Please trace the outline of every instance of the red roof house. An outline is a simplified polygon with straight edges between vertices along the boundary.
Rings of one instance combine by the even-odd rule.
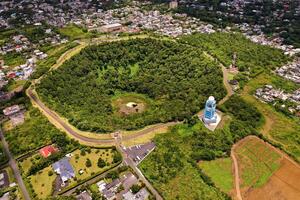
[[[44,147],[43,148],[39,150],[39,153],[45,158],[49,157],[49,156],[58,151],[56,148],[51,145]]]

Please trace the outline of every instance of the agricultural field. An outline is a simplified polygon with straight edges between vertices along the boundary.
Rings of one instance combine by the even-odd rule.
[[[217,187],[228,194],[232,191],[233,187],[233,175],[232,162],[230,158],[220,158],[222,159],[218,159],[210,161],[200,161],[198,165],[203,171],[206,175],[210,177]]]
[[[276,200],[285,199],[297,199],[300,193],[298,189],[300,185],[299,181],[300,175],[299,165],[282,153],[256,137],[250,136],[239,143],[235,148],[235,153],[237,157],[240,173],[241,186],[243,198],[247,200],[264,199],[262,200],[272,199]]]
[[[300,148],[299,144],[300,140],[300,132],[299,119],[295,118],[290,118],[286,116],[282,113],[275,110],[273,106],[263,103],[254,97],[253,95],[256,89],[262,87],[267,84],[271,84],[275,86],[275,87],[279,87],[286,91],[292,91],[300,87],[292,82],[284,79],[278,76],[271,75],[264,73],[253,79],[247,84],[242,92],[242,98],[248,103],[253,105],[262,113],[265,123],[261,126],[259,130],[263,135],[285,151],[294,158],[299,161],[300,159]]]
[[[147,38],[100,44],[96,46],[90,46],[84,49],[77,55],[68,60],[61,66],[47,75],[37,87],[37,91],[42,100],[50,107],[69,120],[70,123],[80,130],[105,133],[117,130],[133,130],[161,122],[182,120],[195,114],[203,107],[207,95],[214,95],[216,99],[220,99],[226,94],[222,79],[222,72],[217,63],[213,61],[199,49],[175,42]]]
[[[263,186],[269,179],[276,170],[279,169],[282,158],[278,153],[273,150],[260,140],[254,137],[249,137],[241,142],[235,149],[235,153],[237,157],[238,161],[241,179],[241,188],[257,188]]]

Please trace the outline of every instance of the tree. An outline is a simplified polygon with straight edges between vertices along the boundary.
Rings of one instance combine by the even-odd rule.
[[[141,188],[142,187],[137,184],[135,184],[130,188],[133,193],[136,194],[138,191],[139,193],[139,191]]]
[[[99,168],[102,168],[106,166],[106,162],[101,158],[99,158],[97,164]]]
[[[86,160],[85,166],[86,164],[86,167],[91,167],[92,165],[91,161],[88,157]]]

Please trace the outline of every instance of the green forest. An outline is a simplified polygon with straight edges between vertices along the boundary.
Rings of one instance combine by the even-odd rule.
[[[49,73],[37,87],[37,92],[45,103],[68,119],[73,125],[82,130],[87,130],[101,133],[121,129],[132,130],[156,123],[180,120],[191,117],[202,108],[208,96],[213,95],[219,101],[226,93],[222,80],[222,72],[217,62],[212,60],[198,48],[176,42],[151,39],[137,39],[103,44],[96,46],[90,46],[84,49],[80,53],[64,63],[61,67]],[[147,107],[144,112],[124,116],[120,116],[112,105],[112,100],[127,94],[137,94],[147,100]]]
[[[256,108],[246,102],[238,96],[233,95],[220,109],[232,119],[222,128],[217,129],[213,132],[209,131],[200,121],[199,119],[187,121],[187,123],[182,125],[177,125],[166,134],[158,135],[154,138],[156,146],[155,150],[141,163],[140,168],[146,176],[166,199],[225,199],[229,197],[215,188],[214,184],[210,178],[204,174],[197,164],[200,161],[208,161],[220,158],[225,158],[230,156],[230,151],[233,144],[244,137],[251,134],[255,134],[259,135],[256,130],[260,126],[263,121],[263,117]],[[237,108],[232,110],[232,107]],[[175,186],[177,189],[173,190]]]
[[[189,44],[194,46],[199,47],[207,51],[214,57],[218,59],[223,65],[227,67],[231,65],[233,61],[234,54],[236,54],[236,65],[241,72],[245,71],[250,72],[250,76],[255,76],[264,70],[274,69],[278,67],[287,62],[288,57],[284,55],[282,51],[268,46],[263,46],[252,42],[245,37],[239,33],[225,33],[218,32],[211,34],[197,34],[184,36],[179,40],[183,43]]]

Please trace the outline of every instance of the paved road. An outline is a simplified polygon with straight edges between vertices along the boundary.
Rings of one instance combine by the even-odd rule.
[[[121,138],[119,137],[117,138],[116,139],[116,146],[117,148],[121,153],[123,157],[125,163],[132,168],[137,175],[138,175],[139,179],[140,180],[142,181],[154,196],[155,196],[156,200],[163,200],[163,199],[159,193],[157,191],[151,184],[144,176],[142,173],[138,168],[134,161],[129,157],[128,157],[126,153],[122,147],[121,142]]]
[[[1,129],[0,130],[0,139],[1,139],[4,150],[9,159],[9,164],[13,171],[15,177],[20,188],[24,198],[26,199],[24,200],[31,200],[31,199],[24,183],[20,172],[18,168],[18,166],[13,156],[9,150],[8,144],[5,139],[3,133]]]

